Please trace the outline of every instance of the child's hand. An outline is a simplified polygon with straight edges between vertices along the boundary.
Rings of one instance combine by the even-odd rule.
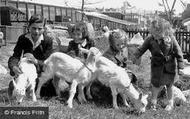
[[[84,53],[88,54],[89,50],[86,49],[81,47],[80,43],[78,46],[78,47],[81,52]]]
[[[183,69],[179,69],[178,72],[179,75],[184,75]]]

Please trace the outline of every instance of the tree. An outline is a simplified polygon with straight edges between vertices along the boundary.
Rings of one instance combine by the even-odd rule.
[[[186,8],[182,14],[182,19],[185,19],[190,18],[190,4],[188,4]]]
[[[96,2],[94,1],[93,3],[92,0],[91,1],[89,0],[82,0],[81,8],[82,16],[82,22],[84,19],[84,6],[87,5],[91,5],[100,3],[104,1],[105,0],[97,0],[99,1],[96,0]]]
[[[167,20],[171,23],[173,24],[172,17],[173,19],[174,11],[175,11],[174,8],[177,0],[173,0],[171,8],[169,5],[168,0],[162,0],[162,3],[158,3],[158,5],[164,7],[165,13],[167,17]]]

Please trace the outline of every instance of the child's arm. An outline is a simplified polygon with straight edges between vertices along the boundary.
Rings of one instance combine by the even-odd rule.
[[[87,54],[89,53],[89,50],[86,49],[81,47],[80,43],[78,46],[78,47],[81,52]]]

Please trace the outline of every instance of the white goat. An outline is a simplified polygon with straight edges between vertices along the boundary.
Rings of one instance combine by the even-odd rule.
[[[76,92],[77,84],[79,87],[79,93],[78,98],[80,102],[85,101],[86,101],[83,90],[84,86],[88,84],[91,80],[90,80],[94,71],[96,70],[95,65],[95,59],[94,54],[99,53],[96,48],[92,47],[89,51],[90,51],[88,55],[88,59],[86,63],[86,64],[81,62],[80,60],[73,58],[70,56],[64,53],[58,52],[51,54],[49,58],[44,62],[45,66],[45,70],[46,71],[42,72],[41,77],[39,77],[39,82],[37,92],[37,96],[40,96],[40,89],[43,84],[49,79],[53,78],[54,74],[55,75],[61,78],[61,80],[65,80],[67,82],[71,82],[71,86],[69,99],[67,101],[69,107],[72,108],[73,106],[72,104],[73,98]]]
[[[22,73],[15,77],[16,78],[12,80],[14,88],[13,93],[12,97],[13,96],[16,96],[16,98],[19,103],[22,102],[22,101],[25,96],[26,90],[29,90],[32,94],[32,99],[34,102],[37,101],[35,93],[36,80],[37,76],[37,72],[36,67],[33,63],[29,62],[29,59],[26,57],[23,58],[22,57],[19,63],[19,68],[21,69]]]
[[[113,106],[114,108],[118,108],[117,101],[117,94],[120,93],[125,105],[128,106],[126,99],[129,96],[131,98],[134,103],[135,108],[140,111],[145,113],[145,109],[148,102],[147,99],[148,95],[143,95],[136,90],[131,82],[131,81],[125,69],[118,66],[113,62],[110,60],[102,56],[100,56],[96,61],[96,68],[97,68],[95,72],[92,80],[96,79],[97,78],[100,82],[106,86],[111,88],[111,90],[113,98]],[[87,91],[87,96],[91,97],[90,92],[90,88],[88,88]]]

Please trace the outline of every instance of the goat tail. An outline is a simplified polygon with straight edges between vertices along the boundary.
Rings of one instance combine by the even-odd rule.
[[[54,61],[53,62],[54,57],[53,54],[49,56],[44,62],[43,67],[43,71],[41,75],[43,76],[41,77],[47,77],[45,78],[49,77],[53,77],[50,75],[54,72],[52,71],[53,69],[53,65],[52,65]]]

